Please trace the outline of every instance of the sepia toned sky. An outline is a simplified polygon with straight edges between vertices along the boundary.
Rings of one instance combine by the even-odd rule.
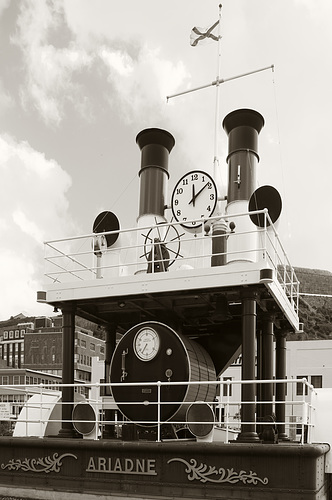
[[[90,233],[94,219],[102,210],[111,210],[119,217],[122,227],[135,227],[138,210],[138,172],[140,165],[140,152],[135,142],[136,134],[146,127],[162,127],[174,135],[177,144],[171,154],[169,190],[187,170],[198,169],[213,173],[215,113],[215,86],[166,101],[166,96],[212,82],[217,74],[217,43],[213,41],[193,47],[188,43],[192,26],[209,27],[218,19],[220,1],[212,0],[124,0],[120,2],[109,0],[0,0],[0,321],[22,312],[28,314],[50,314],[53,309],[36,303],[36,291],[43,288],[43,244],[45,240]],[[275,64],[274,72],[269,70],[220,85],[220,123],[226,114],[237,108],[254,108],[265,117],[265,125],[259,137],[258,183],[274,185],[282,195],[283,207],[278,230],[285,249],[294,266],[332,270],[332,167],[330,146],[332,133],[331,63],[332,33],[330,27],[332,8],[331,0],[223,0],[221,14],[221,78],[227,78]],[[220,168],[217,180],[220,186],[226,179],[227,138],[220,124],[217,145]]]

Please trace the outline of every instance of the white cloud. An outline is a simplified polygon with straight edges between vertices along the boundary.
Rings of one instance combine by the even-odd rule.
[[[106,66],[108,73],[107,80],[116,91],[116,95],[109,98],[111,104],[115,101],[121,105],[123,116],[129,123],[139,119],[141,127],[150,121],[152,114],[155,122],[163,111],[166,100],[167,92],[176,90],[180,84],[186,80],[189,76],[182,61],[175,64],[168,60],[161,57],[159,49],[152,49],[144,44],[134,60],[124,49],[120,50],[114,50],[110,47],[103,46],[98,53],[100,59]]]
[[[43,258],[43,240],[50,238],[62,237],[74,232],[74,227],[68,216],[68,209],[67,192],[71,184],[71,180],[68,174],[53,160],[46,159],[44,155],[34,150],[26,143],[18,143],[9,136],[0,136],[0,170],[2,190],[2,195],[0,199],[0,273],[3,284],[2,288],[1,319],[6,319],[17,312],[28,309],[32,312],[39,310],[36,303],[36,291],[42,288]]]
[[[62,0],[53,0],[47,3],[24,0],[17,23],[18,31],[14,41],[22,51],[25,68],[25,81],[21,86],[20,92],[22,103],[27,110],[32,105],[42,117],[46,124],[58,126],[65,117],[66,107],[69,103],[81,114],[88,118],[91,111],[87,98],[89,93],[87,79],[92,78],[101,78],[99,83],[104,87],[106,101],[111,93],[105,86],[104,69],[106,69],[108,81],[119,94],[109,101],[113,104],[118,97],[124,109],[124,118],[129,121],[142,112],[143,107],[150,109],[163,105],[167,93],[174,91],[189,76],[182,61],[174,63],[162,57],[158,48],[152,48],[137,41],[134,51],[129,42],[127,47],[123,41],[119,49],[119,41],[109,40],[105,43],[104,33],[96,34],[81,45],[80,40],[80,33],[75,33],[69,30]],[[93,99],[99,98],[94,94]]]
[[[40,245],[43,241],[43,234],[42,232],[35,222],[27,218],[25,214],[22,210],[18,209],[13,212],[13,220],[21,231],[31,237]]]
[[[55,43],[61,43],[60,34],[66,28],[62,7],[62,1],[54,0],[50,3],[38,2],[27,0],[22,4],[19,18],[17,22],[18,32],[13,40],[22,50],[26,72],[26,81],[21,87],[22,102],[27,107],[31,101],[46,123],[59,125],[64,115],[65,104],[72,101],[73,96],[79,96],[80,85],[74,79],[75,73],[88,66],[92,59],[85,51],[68,40],[65,47],[56,46]],[[53,36],[54,44],[49,42]],[[59,36],[56,35],[59,29]]]
[[[0,113],[2,113],[2,114],[8,109],[13,106],[14,102],[8,91],[4,88],[3,82],[0,79]]]
[[[111,50],[103,45],[99,51],[99,55],[101,59],[110,70],[111,71],[113,70],[121,76],[128,76],[133,73],[133,62],[129,55],[123,51],[117,50]]]
[[[4,10],[9,6],[10,0],[0,0],[0,16]]]

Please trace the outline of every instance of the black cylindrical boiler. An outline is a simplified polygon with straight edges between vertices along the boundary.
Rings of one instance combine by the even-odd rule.
[[[195,401],[204,401],[213,402],[216,392],[216,384],[198,384],[188,385],[188,382],[203,382],[216,380],[216,372],[212,361],[205,349],[195,342],[176,332],[167,325],[157,322],[150,321],[139,324],[130,329],[122,338],[116,348],[112,358],[110,371],[111,383],[134,383],[130,386],[120,385],[112,386],[112,392],[119,409],[127,419],[142,425],[152,425],[157,422],[158,412],[157,406],[158,398],[158,388],[156,384],[148,385],[152,382],[184,382],[184,385],[162,385],[160,389],[161,411],[161,421],[167,421],[171,419],[184,421],[188,405]]]

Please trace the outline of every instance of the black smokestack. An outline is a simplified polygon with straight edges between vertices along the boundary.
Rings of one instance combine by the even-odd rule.
[[[223,127],[228,135],[229,143],[227,160],[229,168],[229,177],[227,201],[228,205],[234,201],[243,200],[249,200],[256,187],[256,165],[259,160],[259,156],[257,151],[258,135],[264,125],[264,119],[261,114],[256,111],[249,109],[239,109],[228,114],[223,121]]]
[[[174,137],[168,132],[164,130],[156,128],[142,130],[136,137],[136,141],[141,151],[141,168],[139,172],[140,180],[140,191],[139,216],[148,215],[164,216],[165,200],[165,176],[169,177],[168,170],[168,164],[169,154],[174,146],[175,142]]]

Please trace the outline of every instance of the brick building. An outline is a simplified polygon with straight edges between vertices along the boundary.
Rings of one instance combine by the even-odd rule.
[[[12,321],[10,325],[0,327],[0,364],[2,368],[22,368],[34,370],[53,375],[62,376],[62,316],[56,316],[52,318],[44,317],[39,317],[35,318],[31,321],[25,322],[20,318],[17,323]],[[90,330],[77,326],[75,334],[75,380],[91,381],[92,358],[97,357],[102,360],[104,360],[105,342],[93,336]]]

